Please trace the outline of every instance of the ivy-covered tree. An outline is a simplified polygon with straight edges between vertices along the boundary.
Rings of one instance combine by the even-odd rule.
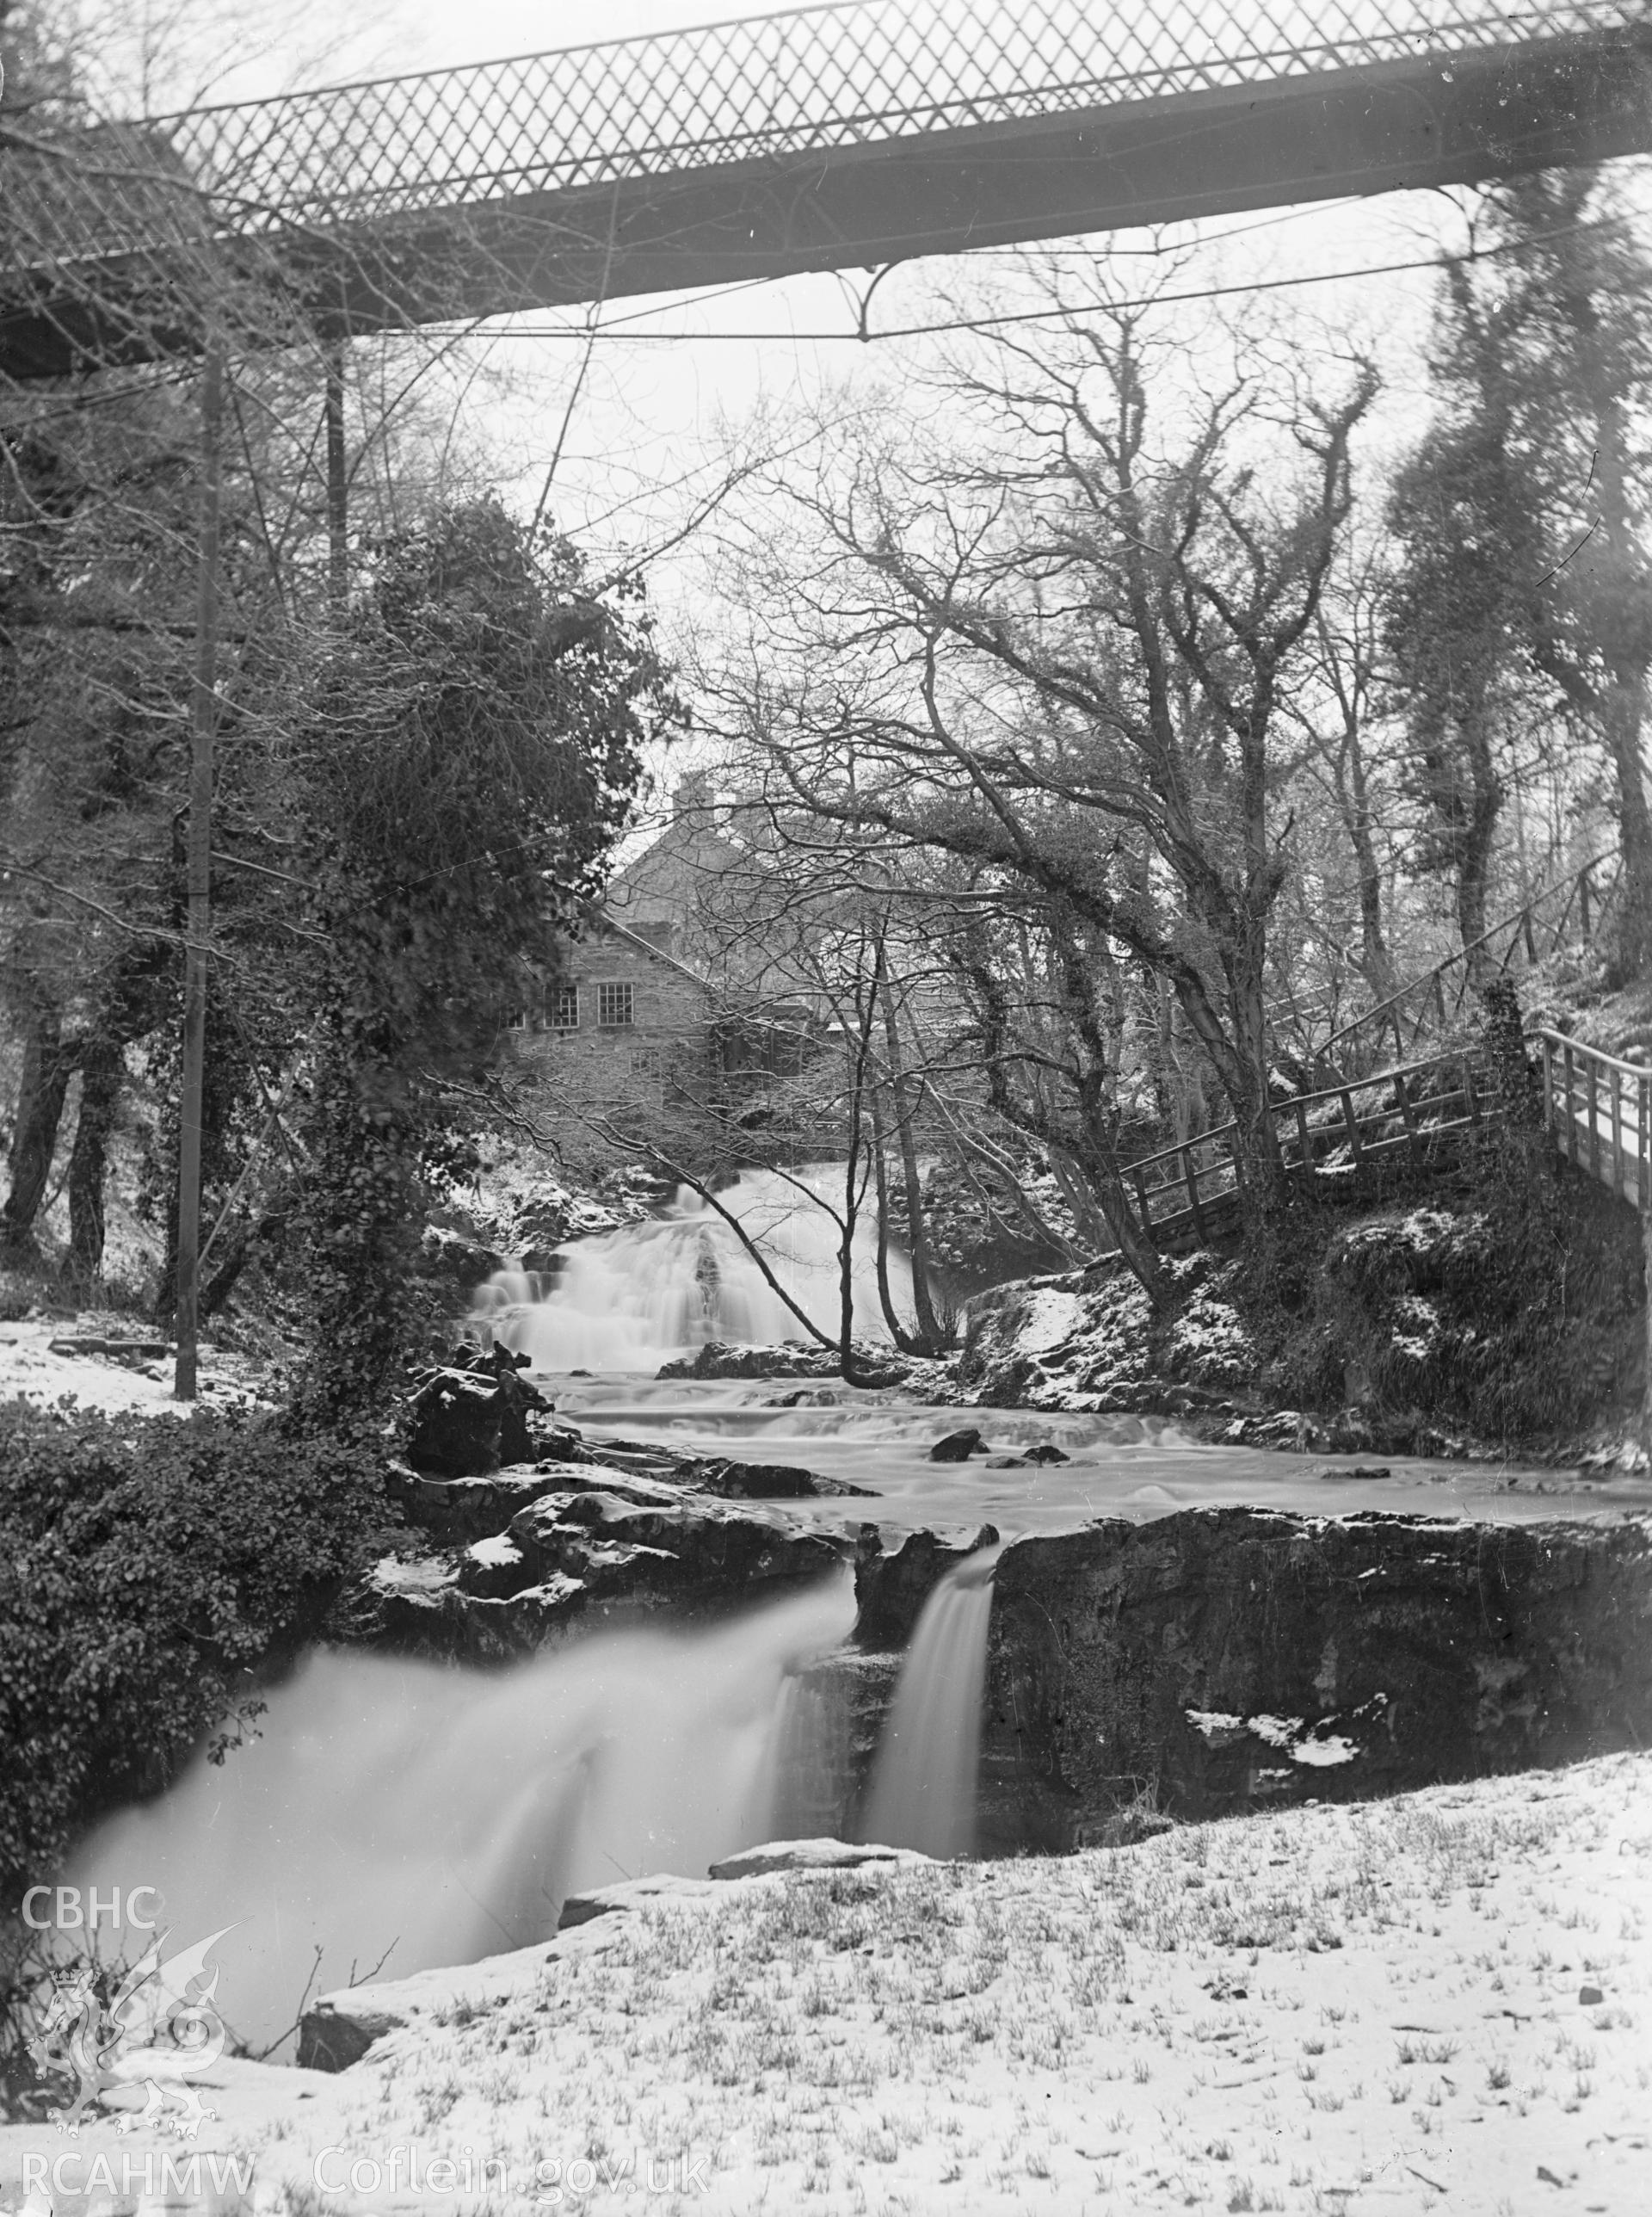
[[[1515,716],[1564,727],[1600,761],[1623,842],[1625,894],[1618,936],[1623,968],[1632,974],[1652,960],[1652,830],[1643,743],[1652,662],[1652,569],[1645,539],[1652,509],[1643,420],[1652,390],[1652,263],[1637,219],[1601,173],[1581,170],[1518,179],[1484,195],[1476,206],[1472,256],[1446,262],[1433,352],[1440,413],[1400,476],[1391,518],[1406,550],[1392,635],[1415,744],[1415,775],[1439,833],[1439,853],[1460,871],[1459,912],[1466,936],[1480,912],[1482,856],[1501,797],[1497,729]]]
[[[633,587],[606,602],[588,596],[578,557],[564,540],[529,533],[492,499],[447,509],[379,548],[371,581],[299,702],[292,766],[313,892],[309,923],[323,944],[312,959],[311,1158],[302,1222],[318,1342],[316,1394],[329,1412],[370,1397],[391,1374],[419,1320],[410,1306],[409,1269],[426,1200],[461,1159],[452,1108],[453,1084],[476,1081],[506,1010],[555,965],[558,940],[601,882],[604,856],[624,820],[641,770],[641,749],[680,714]]]

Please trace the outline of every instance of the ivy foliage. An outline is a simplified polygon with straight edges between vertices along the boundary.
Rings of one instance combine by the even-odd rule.
[[[65,1407],[43,1411],[19,1399],[0,1408],[0,1899],[15,1905],[28,1885],[44,1880],[77,1831],[120,1800],[162,1788],[206,1734],[219,1758],[257,1711],[256,1672],[316,1633],[337,1592],[385,1550],[398,1521],[384,1497],[380,1461],[366,1440],[298,1431],[277,1419],[204,1411],[176,1419],[119,1417]]]
[[[308,1140],[312,1170],[302,1224],[318,1350],[311,1398],[328,1417],[378,1396],[421,1325],[411,1288],[413,1253],[427,1206],[455,1170],[453,1101],[479,1084],[503,1013],[555,970],[559,937],[577,928],[580,903],[601,889],[604,858],[626,818],[647,744],[682,719],[633,589],[594,596],[567,542],[529,532],[491,499],[451,509],[379,547],[373,577],[308,692],[294,765],[314,876],[313,1081]]]

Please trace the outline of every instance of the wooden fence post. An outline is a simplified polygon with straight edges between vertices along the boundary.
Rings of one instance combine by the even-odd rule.
[[[1396,1073],[1393,1083],[1407,1136],[1409,1153],[1415,1163],[1421,1156],[1421,1141],[1415,1115],[1404,1076]]]
[[[1341,1102],[1354,1165],[1358,1169],[1362,1158],[1362,1149],[1358,1121],[1353,1105],[1350,1091],[1344,1090],[1341,1095]]]
[[[1621,1109],[1621,1093],[1620,1073],[1615,1069],[1609,1073],[1611,1093],[1612,1182],[1613,1192],[1626,1198],[1627,1176],[1624,1165]]]
[[[1202,1244],[1206,1241],[1206,1230],[1199,1196],[1197,1168],[1193,1159],[1193,1149],[1185,1146],[1180,1150],[1185,1188],[1196,1235]]]
[[[1600,1176],[1600,1151],[1598,1120],[1598,1080],[1597,1065],[1593,1055],[1587,1055],[1585,1061],[1585,1096],[1588,1130],[1589,1166],[1592,1176],[1598,1181]]]
[[[1132,1166],[1133,1180],[1137,1193],[1144,1236],[1150,1247],[1156,1248],[1148,1190],[1143,1172],[1139,1166]]]
[[[1565,1152],[1569,1160],[1575,1166],[1578,1161],[1578,1142],[1576,1121],[1574,1106],[1575,1096],[1575,1058],[1571,1044],[1569,1041],[1563,1048],[1563,1064],[1564,1081]]]

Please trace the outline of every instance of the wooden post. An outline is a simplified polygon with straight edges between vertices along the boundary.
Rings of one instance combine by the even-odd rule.
[[[1407,1136],[1409,1153],[1414,1161],[1420,1159],[1421,1152],[1420,1137],[1415,1115],[1403,1074],[1396,1074],[1393,1083]]]
[[[1481,1120],[1481,1107],[1475,1086],[1473,1065],[1466,1057],[1464,1062],[1464,1089],[1469,1117],[1471,1124],[1477,1126]]]
[[[1552,1134],[1555,1129],[1553,1053],[1551,1043],[1545,1035],[1541,1043],[1543,1068],[1544,1118],[1545,1129]]]
[[[1564,1110],[1566,1139],[1565,1150],[1568,1158],[1575,1166],[1578,1160],[1578,1145],[1576,1119],[1575,1112],[1575,1059],[1571,1044],[1568,1041],[1562,1051],[1565,1094]]]
[[[181,1089],[176,1275],[175,1399],[193,1401],[197,1391],[201,1127],[210,929],[210,870],[217,676],[218,584],[225,351],[222,337],[209,332],[203,361],[197,571],[196,651],[191,716],[191,762],[187,853],[188,912]]]
[[[1145,1181],[1144,1173],[1139,1165],[1132,1165],[1132,1176],[1137,1192],[1144,1237],[1150,1247],[1156,1247],[1148,1189]]]
[[[1196,1235],[1202,1244],[1206,1241],[1206,1232],[1199,1195],[1197,1170],[1191,1147],[1184,1146],[1180,1151],[1185,1189]]]
[[[1580,896],[1582,938],[1587,942],[1591,936],[1590,896],[1589,866],[1586,865],[1579,875],[1578,885]]]
[[[1587,1121],[1590,1172],[1598,1181],[1600,1176],[1600,1135],[1598,1122],[1598,1081],[1597,1066],[1593,1056],[1585,1054],[1585,1096]]]
[[[1620,1095],[1620,1073],[1614,1069],[1609,1072],[1612,1144],[1612,1183],[1614,1193],[1625,1196],[1627,1182],[1624,1157]]]
[[[1637,1204],[1643,1213],[1652,1213],[1652,1078],[1643,1077],[1637,1080]]]
[[[1305,1176],[1311,1177],[1314,1169],[1311,1129],[1309,1124],[1305,1105],[1299,1097],[1295,1104],[1296,1118],[1301,1150],[1303,1170]]]
[[[1345,1125],[1347,1131],[1353,1159],[1357,1169],[1362,1159],[1362,1147],[1357,1117],[1353,1109],[1350,1091],[1345,1090],[1340,1094]]]

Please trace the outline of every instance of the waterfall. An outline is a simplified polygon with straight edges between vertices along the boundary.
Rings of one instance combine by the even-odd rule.
[[[981,1550],[946,1574],[930,1595],[918,1620],[878,1754],[860,1833],[866,1842],[912,1848],[941,1858],[970,1855],[974,1848],[981,1714],[994,1572],[1002,1546]]]
[[[552,1934],[565,1893],[661,1870],[702,1877],[714,1859],[772,1837],[783,1805],[806,1794],[814,1738],[797,1675],[848,1637],[854,1610],[847,1574],[711,1630],[601,1630],[507,1671],[489,1675],[353,1652],[317,1651],[272,1695],[257,1737],[216,1767],[201,1757],[160,1800],[116,1815],[85,1842],[66,1876],[82,1887],[157,1888],[162,1924],[182,1943],[232,1924],[217,1951],[225,2022],[256,2048],[292,2024],[308,1979],[317,1992],[367,1976],[385,1950],[385,1979],[527,1946]]]
[[[803,1337],[803,1326],[769,1283],[733,1228],[693,1189],[681,1187],[658,1217],[607,1233],[573,1240],[556,1251],[556,1269],[542,1274],[502,1271],[478,1291],[470,1325],[475,1332],[527,1353],[538,1370],[647,1371],[713,1340],[747,1345]],[[759,1244],[774,1275],[818,1325],[835,1337],[839,1326],[839,1229],[823,1201],[841,1206],[841,1166],[815,1164],[793,1172],[747,1171],[718,1199]],[[856,1335],[865,1339],[887,1339],[875,1277],[875,1230],[866,1218],[857,1226],[852,1261]],[[911,1312],[910,1269],[904,1257],[891,1251],[891,1293],[901,1314]]]

